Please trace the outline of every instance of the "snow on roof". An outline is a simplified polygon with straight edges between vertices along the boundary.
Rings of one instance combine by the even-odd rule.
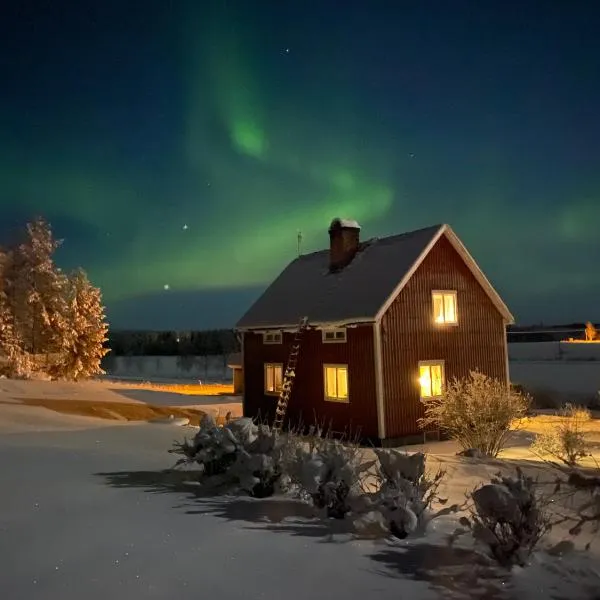
[[[329,229],[337,228],[337,227],[341,228],[356,229],[360,230],[361,228],[359,224],[356,220],[338,218],[334,218],[332,221]]]
[[[441,235],[445,234],[508,323],[515,322],[510,312],[451,228],[446,225],[436,225],[418,230],[362,243],[356,256],[348,266],[334,274],[329,271],[329,249],[298,257],[288,265],[235,325],[239,329],[281,328],[296,327],[303,316],[308,316],[310,325],[372,322],[378,319],[405,284]]]
[[[375,240],[364,243],[354,259],[347,267],[336,273],[329,273],[329,249],[300,256],[289,264],[250,308],[237,324],[237,328],[253,328],[283,326],[295,327],[303,316],[308,316],[311,323],[350,322],[354,320],[374,320],[378,311],[439,230],[440,225],[416,231]]]

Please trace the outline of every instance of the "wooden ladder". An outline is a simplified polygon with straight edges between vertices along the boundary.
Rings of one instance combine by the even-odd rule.
[[[296,332],[288,359],[276,408],[275,417],[273,424],[273,430],[277,432],[281,431],[286,414],[296,373],[297,363],[303,334],[307,328],[308,324],[308,317],[304,316],[301,320],[298,328]]]

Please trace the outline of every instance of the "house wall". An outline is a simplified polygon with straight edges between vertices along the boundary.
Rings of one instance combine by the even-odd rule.
[[[288,423],[294,426],[300,423],[305,425],[322,424],[336,432],[346,432],[352,435],[359,434],[366,437],[377,437],[377,422],[375,381],[373,327],[369,325],[348,329],[346,343],[323,343],[321,331],[306,330],[302,340],[296,375],[288,408]],[[294,337],[293,333],[285,333],[282,345],[263,344],[261,334],[244,333],[244,416],[273,419],[278,397],[264,394],[264,363],[281,363],[285,366]],[[324,401],[324,383],[323,364],[347,364],[350,402],[346,404]]]
[[[506,336],[503,318],[447,239],[442,236],[382,318],[382,334],[383,388],[386,426],[386,438],[399,438],[423,434],[416,421],[423,415],[418,379],[418,362],[428,360],[444,360],[446,381],[456,377],[464,377],[475,368],[492,377],[506,381]],[[433,321],[431,291],[436,290],[457,290],[458,325],[436,326]]]

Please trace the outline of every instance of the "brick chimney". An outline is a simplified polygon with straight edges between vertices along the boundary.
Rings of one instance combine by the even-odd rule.
[[[359,247],[359,243],[360,225],[355,221],[346,219],[334,218],[329,228],[330,244],[330,271],[336,271],[341,269],[348,265],[354,257]]]

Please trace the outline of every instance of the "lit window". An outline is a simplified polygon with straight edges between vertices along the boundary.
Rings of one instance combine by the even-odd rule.
[[[282,331],[275,331],[273,332],[265,332],[263,335],[263,344],[282,344]]]
[[[283,364],[274,364],[268,363],[264,365],[264,390],[266,394],[279,394],[282,388],[283,370]]]
[[[348,369],[346,365],[324,365],[324,387],[325,399],[329,401],[349,403],[348,384]]]
[[[322,339],[324,343],[342,343],[347,341],[346,328],[338,328],[336,329],[324,329],[322,332]]]
[[[457,324],[457,295],[456,291],[432,291],[434,321],[438,324]]]
[[[419,363],[419,373],[420,395],[421,398],[441,397],[443,395],[444,383],[444,363],[441,361],[436,361],[434,362],[423,362]]]

